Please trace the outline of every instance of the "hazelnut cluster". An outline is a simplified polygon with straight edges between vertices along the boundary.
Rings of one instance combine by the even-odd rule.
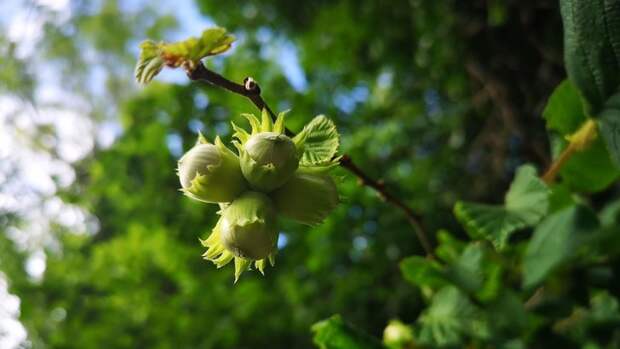
[[[278,216],[286,217],[303,224],[314,225],[321,223],[338,204],[339,198],[335,182],[328,172],[333,165],[317,165],[300,161],[304,154],[306,141],[311,131],[306,129],[292,139],[285,134],[284,113],[280,113],[274,123],[267,112],[263,111],[261,120],[250,114],[244,114],[251,126],[250,133],[234,124],[233,144],[237,150],[237,154],[224,145],[218,136],[212,144],[201,135],[196,145],[178,161],[178,173],[183,192],[190,198],[207,203],[216,203],[220,205],[219,220],[209,237],[201,243],[208,249],[203,256],[219,268],[235,260],[235,283],[241,274],[253,266],[263,274],[267,263],[274,265],[279,232],[277,228]]]

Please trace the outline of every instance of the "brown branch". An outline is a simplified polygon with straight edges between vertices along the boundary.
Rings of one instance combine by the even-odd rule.
[[[196,80],[205,81],[213,85],[246,97],[251,100],[254,105],[260,110],[266,109],[273,119],[277,117],[262,98],[260,87],[253,78],[247,77],[244,79],[243,84],[238,84],[226,78],[219,74],[208,69],[201,63],[196,66],[195,70],[188,70],[187,72],[189,79],[196,81]]]
[[[378,181],[373,179],[357,166],[348,155],[343,155],[340,160],[339,164],[358,178],[360,185],[366,186],[374,190],[381,199],[401,210],[404,214],[407,220],[413,228],[422,246],[426,253],[427,257],[434,258],[432,246],[428,237],[420,222],[420,217],[404,202],[399,198],[389,192],[382,181]],[[204,81],[210,84],[224,89],[247,98],[260,110],[266,109],[273,119],[277,117],[263,99],[261,95],[260,86],[250,77],[245,78],[243,84],[238,84],[207,68],[202,64],[198,64],[195,69],[187,71],[188,77],[194,81]],[[295,134],[287,130],[290,135]]]
[[[360,185],[363,185],[372,188],[382,200],[400,209],[404,214],[410,224],[413,228],[421,244],[429,257],[433,257],[432,248],[431,244],[420,222],[420,217],[414,213],[410,207],[399,198],[387,191],[383,182],[374,180],[364,173],[352,160],[349,156],[345,154],[341,158],[339,163],[341,167],[346,169],[358,177]]]

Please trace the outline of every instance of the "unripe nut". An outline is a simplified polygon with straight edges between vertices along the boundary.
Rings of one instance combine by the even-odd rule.
[[[229,202],[233,200],[247,189],[247,184],[241,171],[238,157],[221,143],[217,142],[217,144],[204,143],[198,144],[191,149],[179,160],[178,167],[178,173],[181,185],[186,195],[197,200],[207,202]]]
[[[299,163],[299,158],[296,146],[290,138],[283,134],[272,132],[261,132],[251,136],[243,146],[243,150],[241,153],[241,169],[246,179],[254,189],[266,192],[269,192],[283,185],[293,174],[298,167]]]
[[[227,207],[223,210],[220,224],[222,244],[237,257],[253,260],[259,260],[268,257],[273,252],[276,247],[278,233],[276,227],[276,214],[271,200],[264,194],[257,192],[248,191],[235,200]]]
[[[339,197],[336,185],[333,179],[327,174],[306,173],[297,171],[290,180],[271,194],[279,214],[306,225],[315,225],[319,224],[335,209],[339,202]]]

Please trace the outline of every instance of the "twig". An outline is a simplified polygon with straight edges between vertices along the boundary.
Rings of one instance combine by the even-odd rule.
[[[254,105],[260,110],[266,109],[273,119],[277,117],[262,98],[260,87],[253,78],[247,77],[244,79],[243,84],[238,84],[226,78],[219,74],[208,69],[201,63],[196,66],[194,70],[187,70],[188,77],[192,80],[198,80],[205,81],[215,86],[225,89],[229,91],[246,97],[251,100]]]
[[[383,182],[374,180],[362,171],[352,160],[349,156],[345,154],[341,158],[339,163],[341,167],[346,169],[358,177],[360,184],[371,188],[376,191],[378,196],[384,200],[384,201],[393,205],[400,209],[405,215],[408,221],[414,229],[417,236],[424,249],[429,257],[433,257],[431,244],[423,228],[420,223],[420,217],[415,214],[412,209],[396,196],[387,191]]]
[[[368,187],[374,190],[381,199],[399,209],[404,213],[407,220],[413,228],[422,246],[426,253],[427,257],[434,258],[432,246],[428,237],[420,222],[420,217],[414,213],[412,209],[405,203],[386,189],[384,183],[373,179],[360,169],[352,160],[349,156],[345,154],[341,157],[339,165],[358,177],[360,184]],[[191,80],[198,81],[204,81],[216,86],[247,98],[260,110],[266,109],[273,119],[277,117],[276,116],[261,96],[261,91],[259,85],[250,77],[245,78],[243,84],[239,84],[227,79],[221,75],[208,69],[202,64],[198,64],[195,69],[187,71],[188,76]],[[287,132],[294,135],[291,131]]]
[[[569,146],[564,149],[560,154],[557,159],[553,161],[548,169],[541,178],[545,183],[550,184],[554,182],[557,175],[566,163],[572,156],[573,154],[577,152],[577,149],[569,144]]]
[[[569,141],[568,145],[557,158],[552,163],[549,168],[541,178],[548,184],[553,183],[557,175],[573,154],[587,149],[598,134],[596,122],[592,119],[587,119],[576,132],[568,136],[567,139]]]

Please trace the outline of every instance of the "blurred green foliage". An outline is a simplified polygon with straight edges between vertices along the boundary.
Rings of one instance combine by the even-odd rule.
[[[569,188],[598,194],[577,198],[561,185],[541,188],[534,174],[513,184],[531,191],[515,211],[508,196],[504,206],[483,206],[525,218],[496,238],[510,246],[500,256],[478,224],[462,230],[451,212],[457,199],[500,204],[519,165],[530,162],[542,169],[550,161],[543,109],[556,84],[564,78],[559,5],[554,1],[356,1],[350,0],[301,2],[281,0],[255,2],[196,0],[200,12],[239,37],[230,54],[208,60],[206,65],[236,82],[250,75],[260,83],[264,97],[276,111],[292,108],[287,121],[295,132],[319,113],[334,119],[342,136],[342,149],[373,177],[384,179],[388,187],[424,218],[424,225],[436,243],[437,261],[421,258],[422,250],[405,218],[342,170],[338,170],[344,203],[322,225],[310,228],[283,222],[284,243],[280,248],[276,267],[263,276],[250,272],[234,286],[231,267],[218,270],[202,259],[199,238],[205,238],[216,221],[215,207],[200,205],[181,195],[174,169],[182,151],[192,147],[200,130],[211,140],[216,134],[231,139],[230,121],[245,126],[241,112],[255,112],[252,105],[241,97],[198,83],[153,83],[139,91],[130,83],[139,40],[161,39],[181,21],[148,6],[132,12],[121,9],[118,1],[76,2],[69,23],[47,25],[40,53],[63,70],[69,86],[81,94],[93,63],[105,68],[106,91],[103,98],[92,100],[94,120],[106,115],[121,122],[123,133],[111,147],[98,150],[76,165],[77,181],[62,193],[63,200],[82,206],[98,218],[99,230],[93,236],[60,229],[53,231],[62,248],[48,248],[45,276],[38,282],[27,277],[22,267],[26,258],[3,233],[0,237],[0,268],[9,279],[10,291],[21,297],[21,318],[34,348],[304,348],[316,345],[327,348],[380,347],[370,336],[380,338],[391,318],[417,324],[412,328],[419,345],[456,347],[489,345],[506,348],[545,347],[611,347],[619,343],[618,272],[619,249],[617,186],[607,187],[619,174],[601,152],[585,159],[604,169],[595,178],[577,179],[582,162],[567,167],[562,174]],[[25,62],[12,58],[3,63],[15,68],[0,71],[3,89],[25,93],[35,88],[25,72]],[[557,150],[565,146],[562,139],[582,123],[565,130],[553,110],[578,102],[557,92],[544,113],[550,132],[559,134]],[[548,237],[555,228],[572,237],[598,225],[597,216],[574,202],[601,210],[601,227],[583,250],[566,241]],[[534,290],[521,290],[520,272],[525,273],[527,287],[545,281],[545,301],[527,305]],[[550,215],[534,230],[522,230],[543,218],[527,210],[541,205],[538,193],[543,191]],[[284,75],[292,51],[297,55],[303,76]],[[14,222],[0,214],[0,233]],[[491,222],[494,230],[512,222]],[[484,241],[468,242],[468,233]],[[467,220],[479,219],[471,209]]]

